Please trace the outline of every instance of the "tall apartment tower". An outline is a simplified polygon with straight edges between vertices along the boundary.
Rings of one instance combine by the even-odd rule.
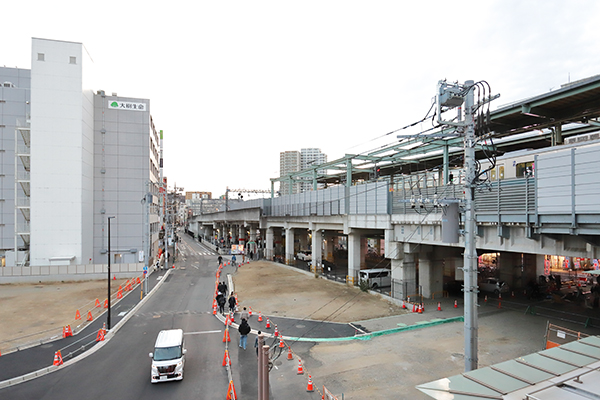
[[[300,152],[300,157],[301,171],[327,162],[327,155],[321,152],[320,148],[303,148]],[[311,177],[304,177],[302,180],[310,182],[301,182],[301,191],[303,192],[313,190],[312,179]],[[323,175],[321,174],[326,174],[324,170],[318,170],[317,173]]]
[[[151,230],[151,255],[157,251],[158,221],[156,204],[150,208],[149,218],[142,202],[148,192],[158,195],[158,137],[151,117],[149,100],[106,96],[103,92],[93,93],[93,63],[82,43],[32,38],[32,70],[0,67],[0,132],[3,155],[0,159],[1,176],[0,213],[4,219],[0,229],[0,255],[5,266],[77,265],[106,263],[107,216],[113,216],[111,236],[113,263],[134,263],[139,261],[147,236],[147,225]],[[158,203],[155,195],[151,202]]]
[[[285,151],[280,153],[280,178],[291,173],[300,171],[301,167],[301,163],[300,152],[296,151]],[[286,181],[281,181],[279,190],[281,195],[294,194],[300,192],[300,182],[291,182],[291,192],[290,189],[290,182]]]

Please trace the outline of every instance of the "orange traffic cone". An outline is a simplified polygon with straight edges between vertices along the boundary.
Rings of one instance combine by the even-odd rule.
[[[102,329],[104,333],[105,335],[107,331],[106,327],[106,323],[103,323],[103,325]]]
[[[229,316],[227,313],[225,320],[224,321],[225,326],[226,326],[230,325]]]
[[[213,315],[216,315],[217,313],[217,308],[215,304],[213,307]]]
[[[259,311],[258,322],[262,322],[263,320],[261,311],[260,313]]]
[[[298,371],[297,369],[297,374],[304,374],[304,372],[301,360],[299,358]]]
[[[406,302],[403,302],[402,308],[405,309],[407,309],[406,304]]]
[[[93,321],[93,317],[91,311],[92,310],[88,311],[87,317],[87,321]]]
[[[113,280],[116,280],[116,275],[114,275],[113,278]]]
[[[485,295],[484,300],[485,303],[487,303],[487,295]]]
[[[72,336],[72,332],[70,326],[71,325],[66,325],[68,326],[63,327],[63,332],[62,337],[65,338],[69,336]]]
[[[267,316],[266,324],[265,328],[268,329],[272,328],[271,327],[270,321],[268,317]]]
[[[442,311],[441,306],[441,302],[438,302],[438,306],[437,309],[438,311]]]
[[[236,292],[235,297],[236,303],[236,307],[239,305],[238,300],[238,296]]]
[[[237,400],[237,397],[234,386],[233,381],[231,380],[228,387],[228,391],[227,395],[226,400]]]
[[[136,284],[140,284],[141,282],[139,277],[137,277],[136,280]]]
[[[456,299],[454,303],[454,308],[458,308],[457,301]]]
[[[117,293],[117,299],[122,299],[123,297],[122,292],[120,289]]]
[[[283,339],[280,337],[279,348],[284,348],[285,346]]]
[[[229,333],[229,329],[227,328],[226,328],[224,333],[223,340],[221,341],[225,342],[229,342],[231,341]]]
[[[274,337],[278,337],[279,335],[278,328],[276,324],[275,325]]]
[[[226,348],[224,355],[223,362],[222,361],[222,366],[231,365],[231,362],[228,351]]]
[[[105,333],[103,329],[100,329],[98,332],[96,339],[96,342],[100,341],[104,341],[105,337]]]
[[[63,361],[60,350],[59,350],[55,352],[55,354],[53,364],[55,366],[62,365],[63,363]]]
[[[287,358],[288,360],[292,360],[293,358],[293,356],[292,351],[290,346],[288,346],[288,353]]]
[[[101,304],[98,298],[97,298],[95,302],[95,307],[99,308],[100,306],[101,308]]]
[[[249,307],[249,311],[248,312],[250,318],[252,315],[252,309],[253,308]]]
[[[307,388],[307,392],[313,392],[314,390],[313,384],[310,374],[309,376]]]
[[[501,309],[501,299],[499,299],[498,304],[498,309]]]
[[[76,310],[75,320],[80,320],[81,318],[81,316],[79,310]]]
[[[103,308],[107,309],[108,307],[108,299],[105,299],[104,303],[104,307]]]
[[[417,312],[416,304],[413,304],[412,312],[414,313]]]
[[[419,304],[418,309],[418,313],[421,314],[423,313],[423,309],[422,304]]]

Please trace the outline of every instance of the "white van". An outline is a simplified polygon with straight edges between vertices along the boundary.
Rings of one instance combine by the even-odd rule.
[[[184,348],[183,329],[173,329],[160,331],[155,344],[154,353],[149,353],[150,358],[152,358],[151,375],[151,382],[154,383],[166,381],[179,380],[183,380],[183,373],[186,349]]]
[[[376,269],[364,269],[359,271],[359,276],[360,280],[368,282],[369,287],[372,288],[391,286],[391,270],[383,268],[378,268]]]

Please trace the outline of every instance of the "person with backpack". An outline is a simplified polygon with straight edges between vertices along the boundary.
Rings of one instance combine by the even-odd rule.
[[[247,337],[250,332],[251,332],[251,328],[248,323],[246,319],[242,319],[242,320],[239,326],[238,330],[240,334],[240,340],[239,347],[244,349],[245,350],[246,350],[247,342]]]

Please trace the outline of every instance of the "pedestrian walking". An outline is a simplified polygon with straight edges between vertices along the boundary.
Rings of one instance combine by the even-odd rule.
[[[253,253],[254,255],[253,251],[250,251],[249,254],[249,258],[252,262],[253,258]]]
[[[223,294],[219,294],[221,295],[217,297],[217,302],[219,306],[219,312],[222,314],[224,314],[224,309],[226,301],[226,299],[224,295]]]
[[[246,350],[247,342],[247,335],[251,332],[251,328],[248,323],[247,320],[243,319],[240,324],[238,330],[240,334],[240,338],[239,347],[244,348],[242,349]]]
[[[218,257],[218,264],[221,265],[223,260],[222,256],[220,254]]]
[[[227,296],[227,286],[224,280],[222,283],[222,291],[225,296]]]
[[[233,293],[232,293],[229,298],[228,300],[229,308],[230,312],[235,312],[236,300]]]
[[[254,348],[255,346],[257,356],[258,358],[258,354],[259,348],[258,350],[259,342],[259,335],[261,335],[261,331],[259,330],[255,339]]]
[[[240,315],[241,320],[246,320],[247,322],[249,318],[249,314],[245,306],[243,309],[243,310]]]

